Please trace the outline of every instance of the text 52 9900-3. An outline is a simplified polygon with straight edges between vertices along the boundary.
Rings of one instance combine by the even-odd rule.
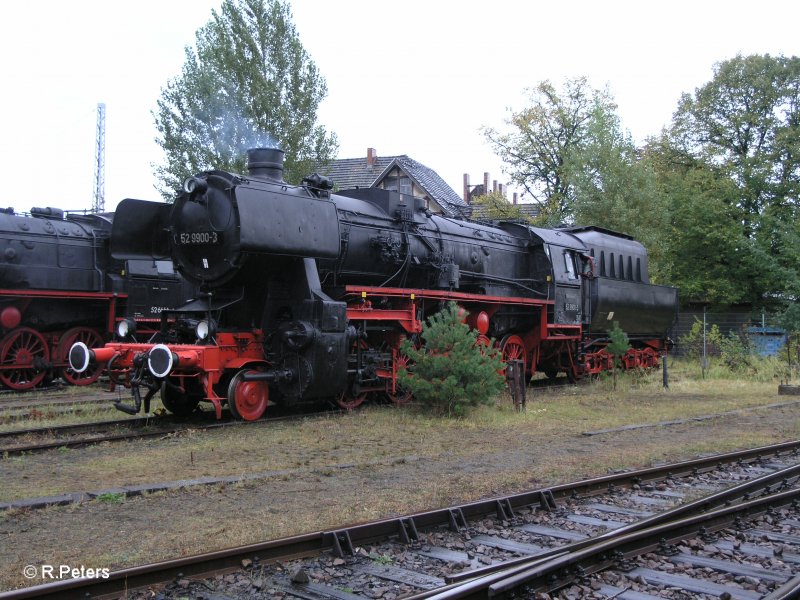
[[[219,232],[209,231],[194,231],[190,232],[181,232],[176,235],[176,242],[180,245],[217,245],[222,243],[222,236]]]

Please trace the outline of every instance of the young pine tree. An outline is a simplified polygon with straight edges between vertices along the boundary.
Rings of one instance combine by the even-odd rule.
[[[493,397],[503,390],[505,383],[503,372],[504,364],[499,350],[476,345],[477,333],[464,323],[457,303],[450,302],[445,309],[429,317],[423,327],[421,336],[424,342],[421,348],[417,349],[407,340],[401,349],[409,357],[412,366],[407,370],[401,370],[398,375],[400,384],[411,391],[416,399],[438,414],[463,415],[469,407],[490,403]]]
[[[613,326],[609,333],[611,340],[606,349],[614,357],[613,380],[613,387],[616,391],[617,374],[617,370],[622,364],[622,358],[630,347],[629,339],[627,335],[619,326],[618,322],[614,320]]]

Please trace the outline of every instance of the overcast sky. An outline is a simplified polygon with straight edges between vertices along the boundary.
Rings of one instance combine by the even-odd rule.
[[[548,78],[560,87],[565,78],[586,76],[594,87],[608,86],[618,104],[622,123],[639,143],[669,122],[681,93],[691,92],[711,79],[713,64],[742,53],[800,55],[800,2],[784,0],[734,1],[691,0],[522,2],[518,0],[471,1],[293,0],[291,4],[301,41],[327,80],[328,96],[319,110],[319,121],[340,140],[339,158],[363,157],[371,146],[381,155],[406,154],[434,169],[461,195],[463,174],[469,172],[473,184],[481,182],[485,171],[502,183],[501,164],[478,131],[481,126],[502,127],[509,110],[526,106],[525,90]],[[0,39],[3,91],[0,95],[2,137],[0,156],[7,173],[0,188],[0,206],[26,211],[33,205],[83,209],[91,207],[94,185],[96,105],[106,103],[106,209],[111,210],[124,197],[159,200],[151,167],[162,159],[151,114],[166,82],[180,73],[186,45],[193,45],[197,29],[206,23],[221,0],[140,0],[136,2],[39,0],[4,5],[4,32]]]

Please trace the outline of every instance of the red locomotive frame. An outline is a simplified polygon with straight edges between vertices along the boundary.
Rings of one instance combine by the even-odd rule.
[[[371,394],[382,393],[397,405],[407,402],[410,396],[398,387],[397,374],[407,359],[398,351],[404,339],[422,332],[421,316],[445,302],[454,301],[466,310],[465,322],[479,332],[479,343],[490,343],[486,335],[493,315],[503,307],[528,308],[533,318],[531,327],[495,341],[505,360],[523,361],[527,378],[532,376],[543,359],[557,362],[571,380],[607,370],[613,366],[612,357],[601,344],[584,348],[583,328],[579,325],[548,324],[548,310],[555,301],[518,297],[502,297],[449,291],[359,286],[349,285],[345,289],[348,322],[368,325],[387,324],[386,328],[376,327],[381,333],[369,336],[350,351],[352,355],[372,347],[382,347],[387,358],[377,370],[378,383],[360,388],[356,394],[346,390],[337,400],[344,408],[356,408]],[[260,373],[271,367],[264,351],[265,332],[258,329],[253,331],[217,332],[214,343],[206,345],[188,344],[159,345],[169,357],[169,364],[165,371],[173,385],[185,393],[192,388],[213,405],[218,419],[222,417],[222,407],[227,402],[235,413],[246,420],[259,418],[269,403],[269,386],[266,381],[247,381],[238,373]],[[152,344],[113,342],[92,351],[94,362],[107,366],[111,380],[130,387],[129,375],[137,360],[141,362],[156,345]],[[654,339],[628,351],[621,361],[626,369],[656,367],[666,347],[661,340]]]

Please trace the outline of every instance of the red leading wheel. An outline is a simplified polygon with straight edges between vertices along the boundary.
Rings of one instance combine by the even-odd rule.
[[[243,369],[237,373],[231,381],[228,390],[228,405],[233,417],[238,420],[253,421],[262,417],[269,403],[269,384],[265,381],[244,381],[244,375],[249,374],[256,374],[261,371],[249,369]]]
[[[75,342],[82,342],[90,349],[98,347],[103,345],[102,336],[95,330],[89,328],[77,327],[66,331],[59,342],[59,354],[62,358],[62,362],[66,362],[70,349]],[[105,365],[99,364],[91,364],[87,370],[82,373],[76,373],[69,365],[62,370],[62,375],[67,382],[74,385],[87,385],[95,382],[99,377]]]
[[[50,356],[48,344],[38,332],[29,328],[19,328],[7,336],[0,352],[0,381],[6,386],[15,390],[25,390],[32,389],[43,381]]]

